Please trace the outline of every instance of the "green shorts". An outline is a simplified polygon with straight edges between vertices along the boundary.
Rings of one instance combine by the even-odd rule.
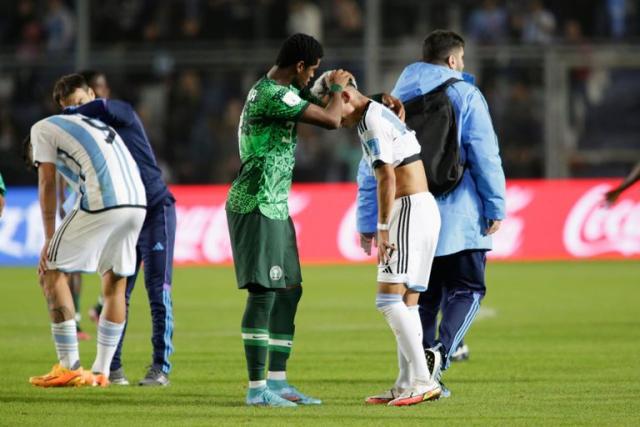
[[[242,289],[253,283],[272,289],[284,288],[288,286],[301,284],[302,280],[294,226],[290,217],[286,220],[276,220],[268,218],[257,211],[246,214],[239,214],[226,210],[227,218],[238,288]]]

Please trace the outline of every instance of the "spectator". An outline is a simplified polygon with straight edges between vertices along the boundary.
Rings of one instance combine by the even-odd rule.
[[[470,37],[480,43],[500,43],[508,36],[508,22],[506,10],[501,6],[499,6],[497,0],[485,0],[480,8],[473,11],[469,19],[468,30]]]
[[[47,50],[53,53],[70,51],[73,46],[75,39],[75,20],[73,14],[62,0],[48,0],[48,11],[44,20],[47,39]]]
[[[521,37],[523,42],[529,44],[551,44],[556,27],[556,20],[554,15],[546,8],[541,0],[532,0],[529,4],[528,13],[523,16],[522,23],[522,30]]]
[[[323,16],[320,7],[312,1],[308,0],[295,0],[290,3],[288,20],[287,22],[288,34],[304,33],[312,36],[322,43],[323,29]]]

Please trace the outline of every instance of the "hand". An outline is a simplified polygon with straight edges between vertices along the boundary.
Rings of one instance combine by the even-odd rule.
[[[48,259],[47,253],[50,245],[51,239],[46,239],[44,243],[43,247],[41,251],[38,267],[38,274],[42,280],[47,270],[47,266],[46,263]]]
[[[330,83],[329,81],[333,71],[329,70],[330,71],[326,71],[317,78],[314,83],[310,89],[311,94],[320,99],[327,95],[328,95]]]
[[[612,190],[605,193],[605,202],[607,206],[612,206],[610,205],[616,204],[615,203],[621,194],[623,192],[618,188],[616,188]]]
[[[502,221],[502,220],[489,219],[487,222],[488,222],[488,227],[485,231],[486,235],[491,235],[498,231],[501,225]]]
[[[401,121],[405,122],[405,109],[403,103],[397,98],[383,92],[382,97],[382,103],[394,112],[398,117]]]
[[[390,243],[389,242],[389,230],[379,230],[377,238],[378,256],[378,265],[384,265],[389,261],[395,250],[395,245]]]
[[[5,205],[5,199],[3,195],[1,193],[0,195],[0,217],[2,217],[2,215]]]
[[[344,70],[340,69],[335,71],[329,76],[329,80],[331,84],[337,84],[345,88],[349,82],[349,80],[353,77],[352,74]]]
[[[372,242],[375,240],[375,233],[360,233],[360,245],[361,247],[367,255],[371,255]]]

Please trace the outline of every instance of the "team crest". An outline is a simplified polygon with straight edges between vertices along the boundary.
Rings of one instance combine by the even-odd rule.
[[[280,266],[276,265],[271,267],[269,274],[271,280],[276,281],[281,279],[283,274],[282,268]]]
[[[291,107],[298,105],[302,100],[298,95],[291,91],[290,91],[286,93],[282,99],[284,103]]]

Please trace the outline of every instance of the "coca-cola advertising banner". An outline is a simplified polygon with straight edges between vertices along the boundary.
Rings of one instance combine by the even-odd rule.
[[[494,238],[494,250],[489,253],[490,258],[505,260],[538,260],[604,258],[640,258],[640,188],[629,189],[612,208],[603,205],[603,194],[620,181],[608,180],[512,180],[507,183],[507,217]],[[293,186],[289,203],[290,213],[295,225],[302,263],[374,262],[375,256],[367,256],[360,247],[356,230],[355,207],[356,185],[350,184],[301,184]],[[175,186],[171,188],[177,200],[177,229],[175,259],[176,265],[205,264],[230,264],[232,260],[224,206],[228,186]],[[0,221],[0,265],[35,265],[42,245],[42,227],[36,188],[10,189],[7,195],[7,205]]]
[[[603,194],[618,182],[611,180],[512,180],[507,183],[507,218],[503,221],[501,229],[494,235],[494,250],[489,253],[490,258],[509,260],[542,260],[588,258],[617,258],[640,257],[640,190],[631,189],[612,207],[603,206]],[[296,228],[301,261],[309,263],[363,262],[376,260],[375,256],[367,256],[360,247],[356,230],[355,205],[356,186],[352,184],[293,185],[289,203],[290,213]],[[227,187],[175,187],[173,191],[178,200],[178,227],[175,257],[177,263],[223,263],[232,261],[224,209]]]

